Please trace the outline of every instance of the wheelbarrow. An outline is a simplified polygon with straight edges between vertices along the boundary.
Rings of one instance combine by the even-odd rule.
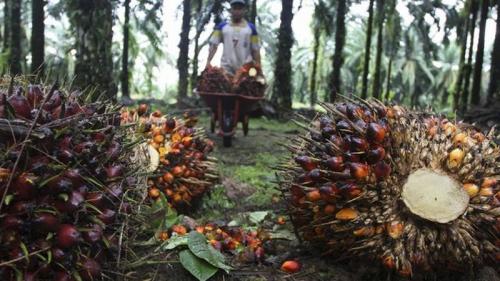
[[[236,131],[238,122],[242,122],[242,125],[244,136],[247,136],[249,128],[249,113],[256,109],[258,101],[263,100],[264,97],[245,96],[240,94],[226,93],[198,92],[194,91],[197,93],[203,98],[207,106],[211,108],[212,111],[210,127],[210,131],[214,133],[217,125],[219,126],[217,134],[223,136],[223,145],[229,148],[232,144],[232,138]]]

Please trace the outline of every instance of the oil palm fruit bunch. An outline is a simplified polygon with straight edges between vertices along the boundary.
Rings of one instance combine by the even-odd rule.
[[[493,129],[486,136],[469,124],[455,122],[431,113],[411,111],[397,105],[387,106],[375,100],[349,100],[348,102],[323,105],[326,111],[308,124],[296,122],[308,131],[300,136],[288,147],[294,156],[280,167],[280,183],[291,212],[292,222],[302,239],[324,250],[328,254],[346,257],[356,257],[375,258],[387,268],[405,276],[427,271],[469,269],[484,263],[499,263],[500,197],[498,180],[500,175],[500,148],[492,141]]]
[[[262,71],[261,67],[253,63],[247,63],[240,68],[235,75],[233,79],[233,93],[237,94],[257,97],[261,97],[264,95],[266,86],[266,81]]]
[[[124,177],[130,173],[126,160],[127,151],[126,138],[119,127],[119,111],[104,102],[87,103],[79,93],[69,93],[55,86],[29,85],[20,78],[15,83],[2,80],[0,87],[3,113],[0,120],[0,280],[101,280],[103,271],[110,261],[115,259],[120,226],[129,206],[124,197],[131,189]]]
[[[209,66],[202,72],[198,80],[197,90],[201,92],[220,93],[229,93],[232,91],[232,87],[231,80],[226,72],[222,68],[211,66]]]
[[[141,104],[138,109],[127,113],[122,113],[122,120],[137,120],[140,124],[139,129],[147,141],[145,150],[147,150],[151,161],[150,174],[148,181],[148,194],[151,199],[156,200],[162,192],[166,197],[170,205],[178,211],[184,213],[189,212],[214,182],[218,178],[214,159],[209,157],[209,153],[213,150],[214,143],[208,139],[202,130],[196,127],[197,117],[191,114],[186,113],[183,118],[178,119],[163,116],[160,112],[156,111],[147,115],[147,106]]]

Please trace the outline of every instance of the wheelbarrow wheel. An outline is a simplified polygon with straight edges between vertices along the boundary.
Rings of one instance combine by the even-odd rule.
[[[248,115],[246,115],[243,117],[243,121],[242,124],[244,136],[247,136],[248,135],[249,127],[249,119]]]
[[[224,147],[231,147],[232,145],[232,136],[224,136],[223,139],[223,143]]]
[[[210,131],[211,133],[215,133],[216,119],[215,113],[213,114],[212,115],[210,122]]]

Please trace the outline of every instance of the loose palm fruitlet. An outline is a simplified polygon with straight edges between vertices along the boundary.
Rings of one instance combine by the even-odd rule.
[[[289,147],[294,157],[280,167],[280,183],[291,212],[292,222],[302,239],[324,250],[329,254],[345,258],[365,257],[377,259],[386,267],[408,277],[417,272],[444,270],[465,270],[484,263],[499,263],[500,197],[498,181],[500,173],[500,148],[491,141],[493,130],[486,136],[469,124],[452,122],[445,118],[428,113],[411,111],[399,106],[386,106],[378,101],[350,100],[343,103],[322,105],[327,111],[309,124],[297,123],[307,129],[307,133],[299,136]]]
[[[199,80],[197,86],[197,90],[201,92],[220,93],[232,93],[232,86],[231,79],[223,69],[218,67],[209,66],[202,72],[198,80]]]
[[[130,172],[126,161],[128,148],[124,142],[125,136],[118,126],[120,119],[119,111],[104,102],[86,103],[78,91],[68,94],[57,86],[27,85],[22,78],[16,78],[16,82],[3,79],[0,85],[0,280],[100,280],[108,262],[114,260],[122,223],[130,206],[122,197],[132,189],[125,178]]]
[[[171,207],[182,213],[188,213],[193,210],[193,206],[205,193],[218,177],[214,159],[208,156],[213,149],[214,143],[208,139],[202,130],[196,127],[197,118],[190,114],[186,114],[180,119],[166,117],[157,111],[147,115],[147,105],[140,105],[137,110],[122,112],[122,119],[124,123],[136,120],[141,124],[140,129],[147,141],[147,149],[151,163],[150,171],[151,175],[148,180],[149,197],[154,200],[158,198],[161,192],[164,193]]]
[[[252,63],[247,63],[240,68],[235,75],[233,79],[233,92],[236,94],[244,95],[248,96],[261,97],[264,95],[266,87],[266,81],[263,74],[261,67],[256,65]]]

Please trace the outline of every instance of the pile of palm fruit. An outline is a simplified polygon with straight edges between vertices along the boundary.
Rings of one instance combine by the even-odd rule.
[[[266,83],[261,67],[256,65],[252,63],[249,63],[244,65],[238,70],[233,79],[233,92],[237,94],[256,97],[261,97],[264,95],[266,87]]]
[[[185,114],[184,118],[180,119],[163,116],[159,110],[147,115],[147,105],[140,105],[137,110],[122,111],[122,123],[125,124],[138,121],[140,125],[138,128],[147,141],[146,146],[151,161],[150,174],[148,181],[148,194],[151,199],[156,200],[162,192],[166,197],[171,207],[182,213],[192,212],[194,206],[205,193],[218,177],[214,160],[208,156],[213,149],[214,143],[208,139],[200,128],[196,128],[197,118],[191,114]]]
[[[231,93],[248,96],[257,97],[261,97],[264,95],[266,87],[266,82],[261,67],[253,63],[247,63],[240,68],[233,77],[229,76],[224,69],[216,67],[210,66],[202,72],[196,89],[201,92],[214,93]]]
[[[291,213],[293,223],[302,239],[331,255],[353,258],[376,259],[388,269],[398,272],[401,276],[410,276],[419,272],[467,270],[485,263],[498,263],[500,259],[500,147],[491,140],[495,137],[493,129],[485,135],[473,126],[465,123],[450,121],[444,117],[425,112],[415,112],[399,106],[387,106],[375,100],[349,100],[347,102],[323,105],[326,111],[311,122],[296,122],[306,129],[306,133],[298,136],[289,147],[292,157],[280,167],[280,184]]]
[[[127,162],[131,146],[126,143],[126,132],[120,129],[120,111],[106,102],[88,102],[80,92],[69,93],[57,86],[32,85],[19,77],[15,79],[3,78],[0,84],[0,280],[100,280],[106,267],[117,260],[116,256],[123,222],[131,207],[124,196],[133,194],[132,186],[127,178],[132,175],[134,166]]]

